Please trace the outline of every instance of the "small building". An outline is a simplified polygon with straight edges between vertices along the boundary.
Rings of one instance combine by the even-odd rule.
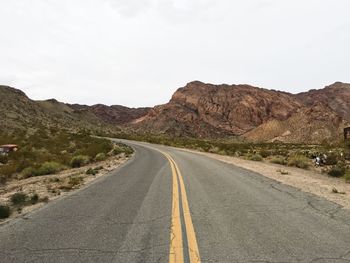
[[[344,140],[346,140],[350,139],[350,127],[346,127],[348,128],[344,128]]]
[[[14,152],[18,150],[18,146],[14,144],[8,144],[6,145],[1,145],[0,148],[0,154],[5,155],[6,155],[11,152]]]

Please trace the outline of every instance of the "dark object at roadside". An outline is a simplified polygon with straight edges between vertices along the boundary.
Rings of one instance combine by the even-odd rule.
[[[4,219],[9,217],[10,215],[10,210],[9,206],[5,205],[1,205],[0,203],[0,219]]]
[[[30,200],[31,204],[34,204],[38,203],[39,199],[38,193],[37,195],[35,192],[35,194],[31,196]]]
[[[344,128],[344,140],[346,140],[350,139],[350,127],[346,127],[348,128]]]

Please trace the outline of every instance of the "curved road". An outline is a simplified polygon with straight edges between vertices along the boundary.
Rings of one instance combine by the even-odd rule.
[[[350,262],[350,212],[328,201],[283,185],[255,173],[200,155],[168,147],[132,142],[127,142],[137,150],[135,156],[127,163],[107,176],[87,187],[50,204],[39,210],[0,227],[0,262],[176,262]]]

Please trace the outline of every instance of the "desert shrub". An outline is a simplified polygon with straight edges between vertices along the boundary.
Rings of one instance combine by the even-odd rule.
[[[36,176],[37,174],[37,169],[36,169],[32,167],[28,167],[24,169],[23,169],[21,173],[21,178],[25,179],[26,178],[33,177],[31,176]]]
[[[38,175],[44,175],[55,174],[63,170],[65,168],[62,165],[56,162],[50,161],[52,162],[46,162],[42,164],[38,170]]]
[[[74,156],[71,160],[70,165],[74,168],[80,167],[85,165],[89,163],[90,159],[89,156],[83,155],[77,155],[79,156]]]
[[[254,155],[248,155],[247,158],[248,160],[255,161],[262,161],[263,159],[261,155],[257,154],[252,154]]]
[[[14,163],[9,163],[5,165],[1,165],[0,168],[0,175],[2,175],[7,178],[10,178],[13,174],[17,173],[18,166]]]
[[[8,156],[0,154],[0,163],[2,164],[6,164],[8,161]]]
[[[10,207],[8,205],[4,205],[0,204],[0,219],[4,219],[9,217],[10,215]]]
[[[287,163],[287,162],[286,158],[285,158],[281,156],[277,156],[273,157],[270,161],[270,162],[275,164],[286,165]]]
[[[82,184],[80,183],[84,180],[80,177],[69,177],[68,185],[69,184],[71,186],[76,186],[80,184]]]
[[[39,195],[35,193],[30,197],[30,200],[31,204],[36,204],[39,200]]]
[[[335,165],[337,166],[333,166],[328,172],[328,175],[332,177],[341,177],[345,175],[346,171],[346,170],[345,166],[341,165]]]
[[[119,155],[117,154],[125,153],[126,155],[130,155],[135,151],[132,148],[124,144],[119,143],[117,144],[116,144],[112,152],[113,152],[114,155]]]
[[[95,157],[95,161],[102,161],[107,159],[105,158],[107,158],[105,153],[98,153]]]
[[[24,204],[27,200],[28,196],[24,193],[22,192],[18,192],[14,194],[13,194],[10,199],[12,203],[12,204],[16,205],[20,205]]]
[[[46,162],[42,164],[39,168],[29,167],[26,168],[21,172],[22,178],[28,178],[33,176],[37,176],[46,175],[55,174],[65,169],[66,168],[62,165],[56,162],[50,161],[52,162]]]
[[[309,159],[306,157],[302,155],[292,155],[294,156],[290,156],[288,159],[287,165],[290,166],[294,166],[299,168],[306,169],[308,168],[310,164],[309,163]]]
[[[113,154],[116,155],[123,153],[124,151],[121,147],[117,146],[113,149]]]
[[[328,165],[336,165],[338,162],[340,157],[335,153],[331,153],[327,155],[326,162],[325,164]]]
[[[98,174],[98,170],[91,168],[89,168],[86,172],[87,175],[94,175]]]
[[[271,152],[268,150],[263,149],[259,151],[259,154],[264,158],[265,158],[271,155]]]

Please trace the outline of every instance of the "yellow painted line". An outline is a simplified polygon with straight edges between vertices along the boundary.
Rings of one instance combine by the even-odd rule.
[[[176,168],[167,155],[167,154],[162,152],[168,159],[171,166],[173,181],[173,185],[172,208],[172,214],[171,229],[170,244],[169,263],[180,263],[184,262],[183,253],[183,247],[182,232],[180,215],[179,196],[179,188],[176,173]]]
[[[200,263],[201,262],[199,252],[197,241],[195,233],[191,215],[188,203],[187,195],[184,183],[183,178],[176,162],[172,159],[178,174],[180,184],[182,199],[182,204],[184,216],[186,227],[186,231],[189,249],[189,252],[190,262],[196,262]]]
[[[192,220],[187,198],[187,195],[183,179],[180,170],[178,166],[172,157],[167,153],[153,147],[149,147],[162,153],[168,160],[170,164],[172,172],[173,182],[172,209],[171,234],[170,248],[169,259],[169,263],[184,263],[183,246],[183,242],[181,222],[180,213],[179,196],[179,186],[180,190],[181,195],[183,212],[186,228],[186,234],[188,243],[188,247],[189,257],[190,263],[201,263],[199,251],[196,237]],[[180,187],[178,183],[177,177],[179,179]]]
[[[182,199],[182,204],[184,216],[185,221],[187,238],[188,242],[190,262],[192,263],[197,262],[195,263],[199,263],[201,262],[199,252],[197,241],[195,233],[191,215],[188,203],[186,190],[185,187],[183,179],[179,168],[175,161],[174,161],[172,157],[170,157],[174,164],[178,175],[180,184]]]

